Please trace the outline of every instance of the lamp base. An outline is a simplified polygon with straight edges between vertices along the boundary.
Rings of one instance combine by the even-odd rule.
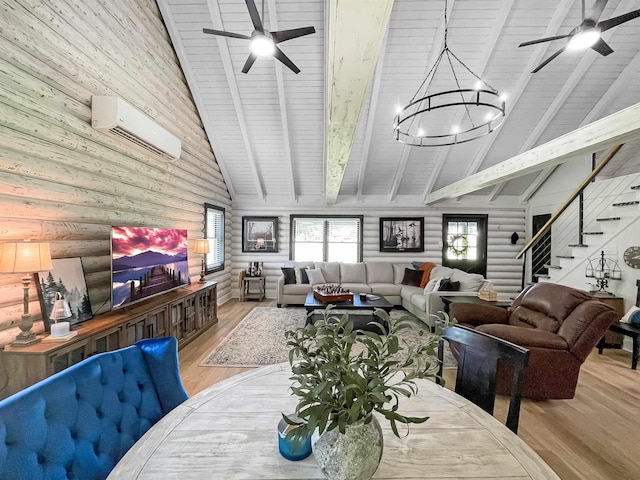
[[[15,340],[11,344],[11,346],[18,347],[26,346],[31,345],[37,343],[42,340],[37,337],[35,333],[31,332],[31,335],[25,335],[24,337],[22,333],[17,335]]]
[[[33,322],[32,318],[30,314],[23,314],[21,322],[19,326],[22,331],[17,335],[15,340],[11,343],[11,347],[12,346],[18,347],[27,346],[41,341],[31,329]]]

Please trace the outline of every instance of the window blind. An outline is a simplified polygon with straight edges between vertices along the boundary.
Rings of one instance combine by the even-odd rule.
[[[224,234],[225,212],[223,208],[205,204],[205,237],[209,240],[211,253],[206,254],[206,266],[207,272],[215,271],[224,268],[225,247],[224,238]]]
[[[291,216],[291,259],[295,261],[336,261],[354,263],[362,260],[362,217],[326,216],[321,217],[311,216]]]

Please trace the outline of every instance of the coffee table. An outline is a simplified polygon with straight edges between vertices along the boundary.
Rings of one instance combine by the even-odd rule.
[[[354,324],[354,329],[373,331],[377,333],[382,333],[378,327],[369,323],[373,321],[384,324],[385,322],[374,314],[375,309],[378,308],[390,313],[394,306],[383,295],[377,295],[379,298],[375,300],[361,300],[359,294],[354,294],[353,301],[346,301],[331,303],[325,303],[320,301],[314,297],[313,292],[307,294],[304,306],[307,312],[307,324],[312,323],[323,318],[322,314],[312,312],[319,309],[323,310],[330,305],[334,305],[336,309],[345,310],[354,310],[358,314],[350,315],[350,319]],[[388,324],[383,326],[388,329]]]

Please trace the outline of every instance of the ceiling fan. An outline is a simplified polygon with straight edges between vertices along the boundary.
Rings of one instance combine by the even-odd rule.
[[[536,73],[562,53],[565,49],[576,50],[591,48],[605,57],[613,52],[612,48],[601,38],[601,33],[607,30],[640,16],[640,9],[629,12],[625,14],[602,21],[598,21],[608,1],[609,0],[596,0],[589,12],[585,16],[585,1],[582,0],[582,22],[567,34],[543,38],[538,39],[521,43],[519,47],[568,38],[567,44],[558,50],[534,69],[531,73]]]
[[[250,36],[236,33],[206,28],[202,28],[204,33],[234,38],[246,39],[251,41],[250,48],[251,52],[244,65],[242,72],[247,74],[258,56],[265,56],[272,55],[295,73],[298,74],[301,70],[278,48],[277,44],[289,40],[314,33],[316,29],[312,26],[294,29],[277,31],[271,32],[264,28],[260,15],[258,13],[254,0],[245,0],[254,28],[254,30]],[[262,1],[262,16],[264,19],[264,0]]]

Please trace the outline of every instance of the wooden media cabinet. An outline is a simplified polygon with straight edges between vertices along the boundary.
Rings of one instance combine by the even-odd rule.
[[[212,281],[204,283],[195,283],[108,313],[99,315],[81,325],[76,336],[64,342],[41,342],[24,347],[5,346],[0,357],[3,367],[8,379],[6,385],[0,392],[0,398],[4,398],[21,390],[93,355],[129,346],[141,339],[168,336],[177,337],[179,348],[187,344],[209,327],[217,322],[217,283]]]

